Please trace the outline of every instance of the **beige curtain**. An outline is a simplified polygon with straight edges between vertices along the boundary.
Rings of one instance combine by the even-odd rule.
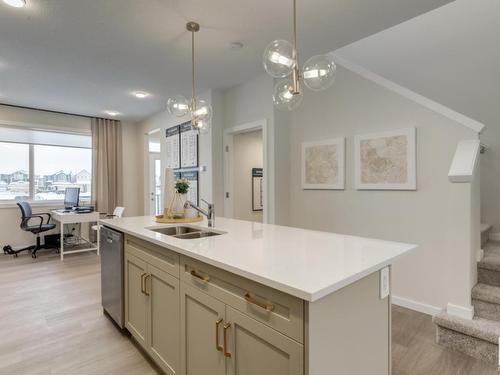
[[[122,206],[123,195],[122,186],[122,135],[121,122],[119,121],[97,118],[93,118],[91,122],[92,140],[92,203],[96,208],[96,210],[102,213],[112,213],[116,206]]]

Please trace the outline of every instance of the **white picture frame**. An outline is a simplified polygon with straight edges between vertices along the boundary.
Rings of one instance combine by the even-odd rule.
[[[305,142],[301,143],[301,185],[304,190],[345,190],[345,137],[336,138],[321,141]]]
[[[360,190],[417,190],[416,163],[416,127],[408,128],[365,134],[355,136],[354,145],[355,189]]]

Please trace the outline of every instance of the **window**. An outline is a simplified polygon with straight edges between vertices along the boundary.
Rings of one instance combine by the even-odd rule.
[[[25,144],[20,144],[0,142],[0,200],[12,200],[23,197],[29,197],[29,145]]]
[[[65,189],[68,187],[80,187],[80,199],[86,200],[90,200],[91,186],[91,166],[92,160],[91,149],[54,146],[34,145],[34,176],[35,180],[34,189],[34,200],[60,200],[64,198]]]
[[[37,130],[5,128],[0,127],[0,201],[14,200],[23,198],[36,201],[46,201],[63,200],[65,189],[69,187],[79,187],[81,200],[90,200],[91,192],[91,168],[92,164],[91,137],[86,135],[67,134],[58,132],[48,132]]]

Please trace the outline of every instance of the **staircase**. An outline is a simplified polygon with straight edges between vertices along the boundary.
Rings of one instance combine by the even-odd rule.
[[[474,319],[470,320],[454,317],[444,312],[434,317],[433,321],[437,326],[437,343],[493,364],[499,364],[498,358],[500,331],[500,242],[489,241],[484,246],[484,258],[478,262],[478,284],[472,289],[472,303],[474,307],[475,315]]]

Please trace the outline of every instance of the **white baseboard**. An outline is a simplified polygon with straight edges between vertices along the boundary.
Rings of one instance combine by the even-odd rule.
[[[483,249],[479,249],[477,252],[476,257],[477,262],[483,261],[482,260],[484,256],[484,251]]]
[[[458,317],[463,319],[472,320],[474,316],[474,307],[472,306],[460,306],[448,303],[446,310],[448,314],[453,316]]]
[[[490,233],[489,235],[489,239],[493,241],[500,241],[500,233]]]
[[[391,297],[392,304],[399,306],[429,315],[433,316],[440,313],[444,310],[438,307],[423,303],[400,297],[393,295]]]

